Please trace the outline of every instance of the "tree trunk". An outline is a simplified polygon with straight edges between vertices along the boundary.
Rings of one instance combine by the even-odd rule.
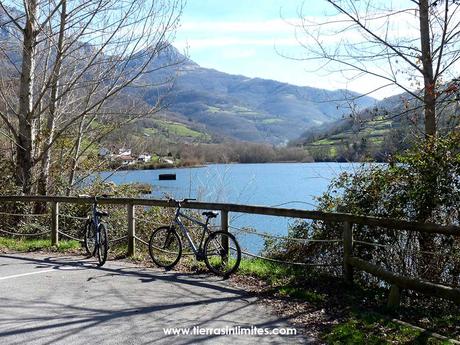
[[[63,0],[61,7],[60,26],[58,40],[55,65],[54,66],[50,84],[51,88],[50,96],[49,111],[46,128],[46,140],[44,141],[42,150],[43,154],[41,165],[41,170],[38,183],[38,194],[43,195],[47,195],[49,191],[49,178],[51,162],[51,143],[53,143],[56,124],[59,91],[60,85],[60,77],[62,65],[63,54],[65,35],[65,31],[67,12],[67,1]]]
[[[424,83],[424,109],[425,131],[425,138],[429,140],[435,137],[437,132],[436,123],[436,83],[433,72],[433,59],[431,49],[431,41],[429,15],[429,9],[430,5],[428,0],[419,0],[419,12],[421,49]],[[419,273],[421,277],[427,280],[435,280],[439,279],[439,272],[431,257],[423,255],[419,258]],[[420,250],[430,252],[435,250],[435,235],[432,234],[420,233],[418,239]],[[434,207],[431,193],[427,193],[426,200],[422,207],[422,211],[418,220],[422,222],[429,220]],[[435,178],[426,182],[427,186],[427,190],[436,190],[436,185]],[[428,142],[427,150],[431,147]]]
[[[35,139],[35,120],[32,112],[33,102],[34,75],[35,63],[36,31],[36,18],[38,11],[37,0],[31,0],[29,3],[29,12],[26,18],[25,27],[23,31],[23,50],[22,63],[19,94],[18,139],[18,145],[16,157],[16,180],[18,185],[22,187],[23,194],[31,194],[33,180],[32,173],[34,162],[33,154]]]
[[[75,149],[74,154],[72,158],[72,164],[69,176],[68,185],[66,193],[67,196],[69,196],[72,190],[73,185],[75,181],[75,179],[76,171],[78,167],[78,163],[80,152],[81,145],[83,134],[85,118],[87,117],[83,116],[80,123],[79,128],[78,135],[76,139],[75,145]]]
[[[429,24],[429,5],[428,0],[420,0],[419,5],[420,17],[419,15],[420,23],[420,31],[421,47],[423,71],[424,83],[424,100],[425,134],[425,138],[430,138],[435,136],[437,131],[436,126],[436,81],[434,80],[433,67],[433,61],[431,51],[430,22]]]

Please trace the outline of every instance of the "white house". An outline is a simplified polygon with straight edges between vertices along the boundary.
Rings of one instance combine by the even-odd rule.
[[[131,149],[127,149],[124,148],[120,149],[119,150],[118,156],[131,156],[132,152]]]
[[[138,156],[138,162],[140,162],[145,163],[150,161],[152,157],[149,154],[145,153],[146,154],[142,154]]]

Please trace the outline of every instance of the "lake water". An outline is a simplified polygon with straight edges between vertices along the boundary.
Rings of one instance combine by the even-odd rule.
[[[271,164],[214,164],[203,167],[153,170],[119,171],[114,173],[104,172],[101,177],[119,184],[136,182],[152,184],[152,198],[162,198],[169,196],[179,199],[184,198],[195,198],[200,201],[215,202],[223,202],[291,208],[310,210],[315,208],[316,198],[324,192],[332,179],[345,171],[350,172],[356,169],[361,165],[352,163],[275,163]],[[288,218],[230,213],[230,223],[242,246],[249,251],[258,252],[263,248],[263,239],[258,236],[241,233],[237,230],[244,227],[250,227],[262,232],[279,235],[287,235],[288,227],[294,221]],[[176,174],[176,181],[159,181],[159,174],[172,173]]]

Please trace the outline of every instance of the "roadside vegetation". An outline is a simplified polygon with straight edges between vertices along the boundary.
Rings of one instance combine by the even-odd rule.
[[[332,344],[450,344],[450,342],[431,335],[430,330],[453,338],[460,337],[457,326],[460,322],[460,316],[453,313],[446,313],[442,307],[431,311],[430,319],[425,316],[426,310],[419,308],[403,308],[396,313],[383,307],[386,293],[384,289],[379,290],[365,289],[355,286],[345,286],[341,281],[319,272],[258,259],[250,259],[244,258],[237,274],[231,278],[231,284],[245,289],[258,296],[279,313],[288,318],[298,327],[313,331],[313,335],[320,338],[323,343]],[[0,253],[23,252],[57,252],[84,255],[84,249],[79,241],[60,241],[57,246],[51,246],[49,239],[16,239],[0,237]],[[202,273],[206,272],[204,265],[184,258],[179,268],[183,270]],[[143,265],[151,265],[144,249],[135,256],[128,259]],[[111,247],[111,258],[122,257],[121,253],[126,251],[126,245]],[[403,319],[428,330],[424,331],[400,322],[396,319]]]
[[[401,306],[398,310],[387,309],[388,286],[384,282],[365,274],[356,274],[354,286],[343,284],[341,267],[342,249],[337,243],[292,241],[283,239],[266,240],[263,255],[280,261],[329,264],[333,266],[317,268],[288,265],[257,259],[243,258],[238,274],[231,279],[232,284],[251,291],[272,306],[276,311],[330,344],[396,344],[415,343],[444,344],[444,340],[431,335],[432,332],[460,340],[458,307],[448,302],[404,291]],[[460,165],[459,136],[454,134],[446,138],[429,141],[394,158],[389,164],[368,166],[354,173],[341,175],[318,200],[320,210],[331,212],[344,212],[442,224],[458,224],[458,208],[460,210],[459,185]],[[370,227],[360,227],[355,239],[392,247],[390,256],[387,247],[372,247],[356,244],[354,255],[376,263],[394,272],[452,286],[459,286],[460,246],[458,239],[445,236],[419,236],[415,233],[387,230]],[[107,219],[111,237],[110,254],[112,258],[132,260],[141,264],[152,265],[145,246],[140,243],[135,257],[126,258],[127,247],[125,238],[126,220],[126,207],[114,206],[103,207],[111,214]],[[5,203],[0,206],[3,230],[37,234],[49,227],[49,216],[20,218],[14,214],[31,213],[33,205]],[[47,235],[42,235],[39,240],[0,238],[0,250],[26,251],[45,250],[78,252],[81,244],[77,241],[63,242],[51,248]],[[342,228],[339,224],[301,221],[292,224],[288,236],[292,237],[324,240],[341,238]],[[170,210],[153,207],[138,210],[136,214],[136,235],[147,242],[153,228],[170,221],[172,214]],[[76,238],[82,238],[84,218],[89,210],[89,205],[62,204],[61,209],[61,231]],[[120,186],[95,180],[92,185],[85,188],[80,193],[95,195],[108,194],[127,197],[138,195],[138,188],[128,185]],[[206,272],[204,265],[188,257],[184,257],[179,268],[191,272]],[[4,175],[2,189],[14,191],[14,184]],[[417,250],[435,252],[437,260],[416,254]],[[422,329],[416,329],[397,321],[403,320]]]
[[[282,315],[288,318],[295,324],[311,331],[327,344],[451,344],[446,340],[431,333],[439,333],[449,338],[460,340],[460,331],[458,327],[460,319],[453,306],[440,300],[414,304],[404,304],[398,311],[386,308],[387,289],[383,288],[372,288],[361,285],[347,285],[337,276],[333,276],[321,270],[308,269],[260,260],[246,259],[242,263],[237,277],[233,278],[235,284],[255,293]],[[427,303],[432,304],[427,310]]]
[[[61,241],[56,245],[51,245],[50,239],[34,239],[18,238],[0,237],[0,253],[11,252],[27,252],[42,251],[71,252],[79,252],[81,248],[80,242],[74,240],[66,241],[67,240]]]
[[[340,212],[446,225],[459,225],[460,193],[460,136],[454,133],[442,139],[430,139],[403,153],[395,156],[387,165],[366,165],[353,173],[344,173],[335,180],[318,200],[319,210],[330,212]],[[324,332],[329,343],[361,343],[369,344],[392,343],[444,343],[440,340],[429,340],[429,332],[409,330],[406,326],[392,320],[392,318],[401,319],[425,329],[460,340],[458,305],[407,291],[403,292],[401,309],[397,310],[387,310],[388,284],[368,274],[359,273],[355,275],[356,286],[346,286],[341,281],[341,266],[320,269],[328,278],[323,282],[315,275],[290,273],[291,279],[287,285],[289,289],[283,286],[280,291],[291,291],[298,296],[310,294],[298,290],[313,287],[315,292],[334,291],[325,298],[328,304],[335,300],[337,308],[342,311],[342,316]],[[403,231],[366,226],[357,226],[355,232],[354,255],[399,274],[453,287],[460,287],[460,243],[458,237]],[[304,243],[287,240],[266,241],[265,254],[278,260],[334,264],[342,255],[342,248],[333,243],[314,242]],[[320,240],[330,240],[341,238],[343,230],[341,224],[299,221],[291,227],[289,236],[296,238],[306,238]],[[334,288],[335,280],[330,277],[335,276],[341,282]],[[264,278],[273,286],[272,278]],[[262,270],[256,268],[255,275]]]

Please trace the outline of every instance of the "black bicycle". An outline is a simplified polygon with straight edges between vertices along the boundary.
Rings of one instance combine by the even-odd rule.
[[[223,231],[211,231],[208,225],[210,219],[217,217],[218,213],[210,211],[204,212],[201,214],[207,218],[204,223],[197,219],[182,212],[181,208],[183,204],[196,199],[190,199],[178,200],[170,199],[169,202],[176,204],[175,216],[171,225],[159,227],[152,232],[149,243],[149,252],[152,259],[155,264],[166,269],[172,269],[180,260],[182,253],[182,241],[177,229],[178,227],[182,234],[188,241],[195,256],[198,261],[204,261],[210,271],[219,276],[228,277],[238,269],[241,259],[241,249],[236,239],[231,233]],[[186,219],[202,228],[201,238],[198,246],[196,246],[190,235],[189,231],[180,218],[182,217]]]
[[[101,221],[103,217],[110,216],[107,212],[98,210],[97,203],[98,198],[94,195],[94,201],[92,205],[92,209],[91,216],[88,216],[88,220],[86,222],[84,232],[84,243],[86,251],[89,256],[97,256],[99,266],[103,266],[107,260],[108,250],[108,239],[107,226]],[[87,195],[78,195],[81,197],[90,197]],[[103,195],[104,198],[108,197],[107,195]]]

